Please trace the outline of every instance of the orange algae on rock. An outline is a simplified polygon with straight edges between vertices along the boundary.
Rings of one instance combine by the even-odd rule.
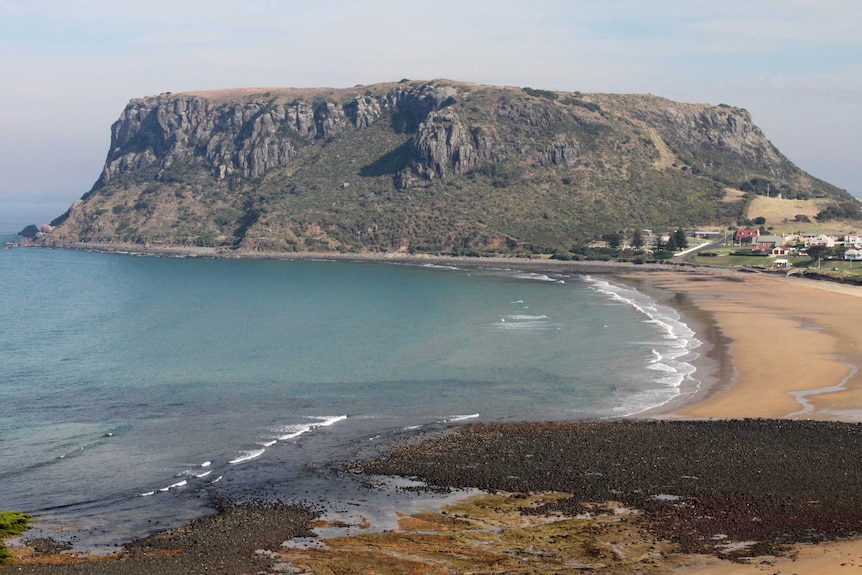
[[[679,566],[686,565],[674,552],[674,546],[667,542],[656,541],[639,526],[637,513],[612,503],[594,506],[597,512],[571,518],[560,513],[524,514],[524,509],[541,507],[565,497],[558,493],[521,494],[497,493],[469,497],[435,511],[426,510],[415,514],[400,514],[398,530],[325,539],[322,545],[307,549],[291,549],[280,552],[282,559],[298,569],[316,573],[356,574],[371,572],[385,574],[408,573],[422,574],[451,573],[581,573],[585,570],[603,574],[630,573],[634,569],[642,573],[664,573],[670,565]]]

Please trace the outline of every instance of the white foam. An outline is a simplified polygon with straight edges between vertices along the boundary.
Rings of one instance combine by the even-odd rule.
[[[541,331],[560,330],[559,324],[544,319],[528,320],[518,320],[510,316],[507,318],[501,318],[500,321],[495,323],[494,327],[498,329],[510,331]]]
[[[455,270],[460,270],[460,268],[450,265],[446,265],[429,263],[421,264],[421,267],[440,269]]]
[[[297,437],[312,430],[314,426],[311,424],[295,424],[291,425],[287,425],[277,428],[275,432],[279,433],[277,439],[279,441],[286,441]]]
[[[534,313],[529,313],[530,307],[525,304],[524,300],[518,299],[509,303],[513,305],[519,305],[522,311],[519,313],[508,315],[495,322],[494,327],[508,331],[520,331],[524,332],[558,330],[560,329],[560,325],[554,322],[550,321],[547,315]]]
[[[310,418],[320,421],[317,423],[290,424],[275,429],[274,432],[278,434],[277,441],[286,441],[298,437],[319,427],[328,427],[347,419],[348,415],[340,415],[338,416],[319,416]]]
[[[677,368],[667,364],[659,362],[654,362],[647,366],[647,369],[672,373],[677,373]]]
[[[699,382],[691,376],[697,370],[691,362],[699,356],[694,350],[702,344],[690,327],[682,321],[678,312],[673,308],[661,305],[635,289],[586,276],[594,290],[609,297],[610,301],[627,305],[645,316],[644,322],[656,326],[662,340],[659,349],[652,348],[650,356],[646,361],[646,369],[657,373],[652,383],[659,384],[660,388],[644,392],[630,399],[626,405],[622,405],[613,411],[632,414],[661,405],[679,395],[683,381],[690,380],[698,387]],[[649,344],[656,345],[656,341]]]
[[[480,417],[479,412],[474,414],[464,415],[454,415],[447,418],[442,421],[445,423],[447,423],[472,419]]]
[[[323,417],[317,418],[323,420],[318,426],[322,427],[326,427],[347,419],[348,415],[339,415],[341,416]]]
[[[519,279],[524,279],[538,281],[560,283],[565,283],[561,281],[550,277],[544,274],[534,273],[518,273],[513,276]]]
[[[199,466],[202,467],[208,467],[212,465],[212,462],[210,461],[205,461]]]
[[[210,470],[203,472],[204,473],[193,475],[197,478],[201,478],[205,477],[209,475],[213,472],[213,470]]]
[[[260,448],[262,449],[242,451],[240,456],[233,459],[228,462],[229,464],[233,465],[241,463],[255,459],[259,457],[265,452],[265,448]]]
[[[165,487],[159,489],[158,492],[166,492],[172,489],[183,487],[187,485],[187,480],[184,480],[177,482]],[[147,492],[152,494],[153,492]]]

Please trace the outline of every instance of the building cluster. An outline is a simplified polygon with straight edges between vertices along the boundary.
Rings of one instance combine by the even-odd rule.
[[[747,244],[754,250],[768,253],[774,256],[793,255],[805,250],[814,246],[820,246],[831,248],[839,246],[844,248],[844,259],[852,261],[862,261],[862,235],[855,233],[850,233],[845,235],[813,234],[761,235],[757,229],[747,228],[737,229],[734,235],[734,241],[742,245]]]

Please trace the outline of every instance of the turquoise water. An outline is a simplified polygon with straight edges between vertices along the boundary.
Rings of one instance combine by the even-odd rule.
[[[86,544],[139,535],[157,525],[170,525],[200,513],[210,496],[303,498],[324,489],[327,462],[351,457],[366,447],[418,428],[457,422],[618,417],[660,404],[677,394],[680,382],[691,375],[698,342],[676,312],[629,288],[598,278],[498,270],[323,261],[249,261],[159,258],[59,250],[15,248],[0,251],[0,508],[33,511],[45,527],[75,525]]]

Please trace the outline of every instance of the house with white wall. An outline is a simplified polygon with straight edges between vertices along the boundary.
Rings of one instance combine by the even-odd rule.
[[[862,249],[847,249],[844,254],[844,260],[851,261],[862,261]]]
[[[816,235],[807,235],[803,236],[804,242],[805,247],[818,246],[824,246],[830,248],[835,246],[835,241],[834,237],[823,234]]]

